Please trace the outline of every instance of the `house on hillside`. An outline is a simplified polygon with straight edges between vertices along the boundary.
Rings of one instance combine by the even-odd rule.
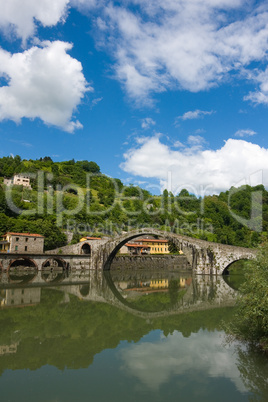
[[[4,178],[4,184],[8,186],[15,185],[21,185],[29,189],[32,189],[30,183],[30,178],[28,175],[24,174],[17,174],[12,177],[14,178],[8,179],[9,178]]]
[[[2,236],[2,240],[0,242],[0,252],[5,253],[33,254],[42,254],[44,249],[44,236],[39,234],[23,233],[19,233],[9,232]]]

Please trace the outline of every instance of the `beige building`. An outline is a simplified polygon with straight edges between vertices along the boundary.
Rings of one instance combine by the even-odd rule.
[[[18,175],[13,175],[15,176],[11,179],[4,179],[4,184],[8,186],[13,185],[21,185],[30,189],[31,189],[30,181],[30,177],[28,175],[22,174],[16,174]]]
[[[0,242],[0,252],[8,253],[33,254],[42,254],[44,249],[44,236],[39,234],[23,233],[17,233],[9,232],[2,236],[4,238]]]

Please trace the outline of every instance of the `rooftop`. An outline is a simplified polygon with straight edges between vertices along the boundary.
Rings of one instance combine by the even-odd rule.
[[[140,244],[136,244],[126,243],[125,246],[129,247],[140,248],[144,248],[144,246]],[[150,246],[147,246],[147,248],[150,248]]]
[[[9,232],[7,232],[7,233],[3,235],[3,237],[8,235],[15,236],[19,236],[32,237],[36,237],[43,238],[45,237],[39,234],[25,233]]]
[[[133,241],[140,242],[150,242],[161,243],[159,242],[164,243],[168,243],[168,240],[162,239],[138,239]]]

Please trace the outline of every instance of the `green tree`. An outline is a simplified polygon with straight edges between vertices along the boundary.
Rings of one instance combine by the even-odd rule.
[[[241,293],[237,301],[238,306],[234,321],[228,330],[232,337],[242,338],[252,344],[259,345],[264,350],[268,350],[268,303],[267,299],[268,291],[268,242],[265,242],[259,250],[256,262],[249,267],[246,273],[246,280],[240,289]]]

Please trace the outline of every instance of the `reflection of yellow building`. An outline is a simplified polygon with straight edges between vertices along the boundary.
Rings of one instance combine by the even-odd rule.
[[[168,288],[169,281],[167,280],[169,279],[160,279],[156,280],[151,280],[150,283],[150,288],[157,289],[164,288]]]
[[[134,243],[149,247],[150,247],[150,254],[169,254],[168,244],[168,240],[162,239],[138,239],[132,242],[134,242]]]
[[[184,278],[180,278],[180,287],[185,287],[186,281],[186,279]]]
[[[18,352],[17,351],[17,347],[19,343],[17,342],[15,343],[14,343],[10,345],[0,345],[0,355],[10,354]]]

